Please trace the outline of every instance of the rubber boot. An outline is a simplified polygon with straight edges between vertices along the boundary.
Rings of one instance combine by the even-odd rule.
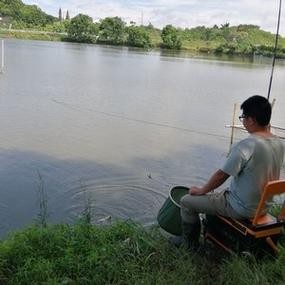
[[[200,221],[194,224],[190,223],[182,222],[182,236],[185,244],[188,249],[195,250],[199,249],[200,245],[199,241],[201,229],[201,225]]]

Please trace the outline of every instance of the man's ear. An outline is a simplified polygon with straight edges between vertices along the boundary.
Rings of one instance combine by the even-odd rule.
[[[248,117],[247,120],[247,124],[251,126],[254,125],[258,124],[257,123],[256,119],[252,117]]]

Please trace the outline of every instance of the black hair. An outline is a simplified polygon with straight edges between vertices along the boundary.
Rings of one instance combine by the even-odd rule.
[[[250,97],[241,104],[241,110],[242,110],[245,117],[251,117],[255,119],[260,126],[267,126],[269,123],[271,118],[271,114],[272,110],[271,109],[271,105],[267,99],[266,98],[259,95],[255,95]]]

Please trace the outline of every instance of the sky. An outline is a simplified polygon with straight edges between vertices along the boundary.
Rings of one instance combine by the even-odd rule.
[[[57,16],[60,7],[65,15],[67,9],[71,17],[73,17],[80,13],[86,14],[92,17],[95,22],[106,17],[120,16],[126,22],[134,21],[138,24],[142,24],[146,25],[151,23],[156,27],[161,28],[168,24],[183,28],[199,26],[203,25],[209,27],[215,24],[220,25],[228,22],[230,25],[247,24],[259,25],[261,29],[275,33],[276,29],[279,3],[280,0],[22,0],[26,4],[34,4],[38,6],[45,12],[52,15]],[[282,8],[282,14],[280,28],[280,33],[285,36],[285,6],[283,3]]]

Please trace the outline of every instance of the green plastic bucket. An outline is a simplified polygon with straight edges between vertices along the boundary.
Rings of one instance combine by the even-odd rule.
[[[189,188],[182,186],[176,186],[171,189],[169,193],[169,197],[168,197],[159,211],[158,215],[157,216],[157,220],[161,228],[170,233],[176,235],[180,235],[182,234],[181,227],[180,204],[180,202],[181,198],[189,192]]]

